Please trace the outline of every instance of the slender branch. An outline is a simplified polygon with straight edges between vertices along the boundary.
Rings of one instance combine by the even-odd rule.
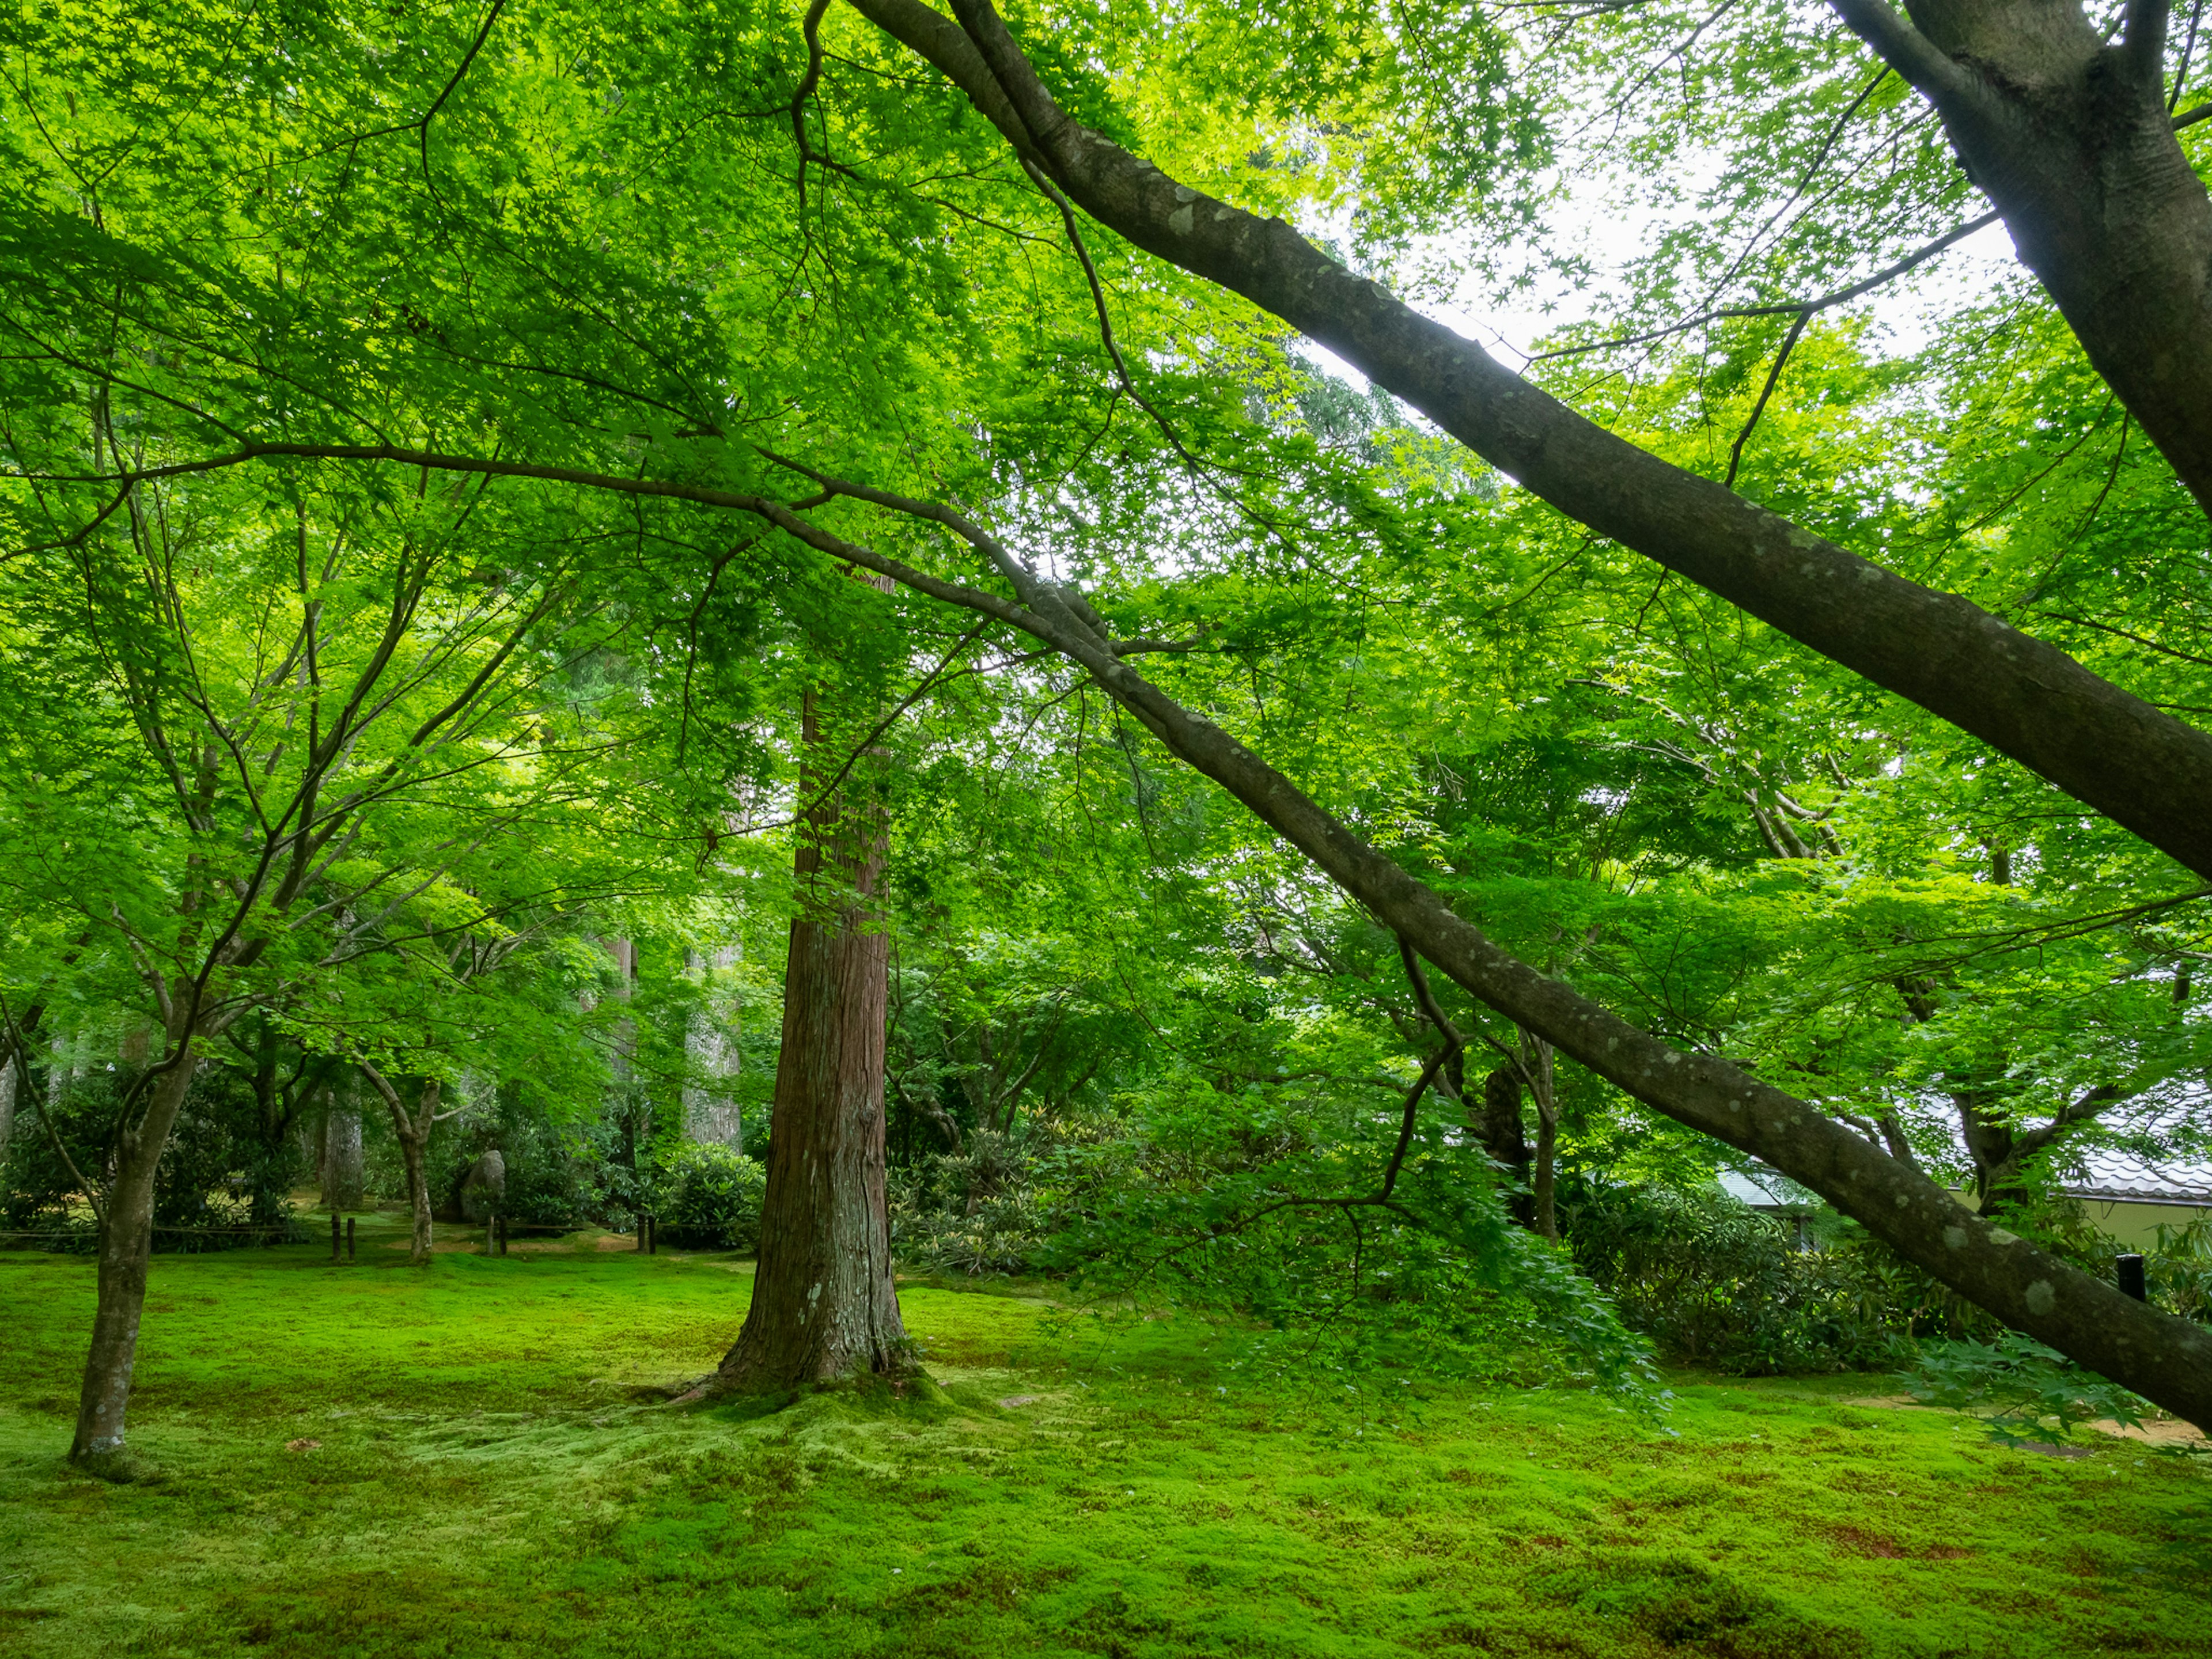
[[[1801,312],[1785,335],[1753,410],[1733,444],[1723,485],[1734,489],[1743,451],[1777,386],[1788,360],[1811,316],[1811,312]]]
[[[415,125],[417,131],[421,165],[426,184],[428,180],[428,135],[430,124],[459,87],[480,52],[506,3],[506,0],[493,0],[479,30],[452,76]]]
[[[1844,304],[1914,269],[1999,219],[2002,216],[1993,210],[1959,226],[1891,264],[1852,285],[1810,300],[1717,308],[1663,327],[1611,340],[1553,349],[1528,357],[1530,362],[1553,360],[1650,343],[1721,319],[1797,314],[1802,317]]]

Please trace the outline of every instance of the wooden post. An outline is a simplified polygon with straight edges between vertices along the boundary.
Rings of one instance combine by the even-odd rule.
[[[356,1219],[349,1217],[345,1224],[345,1255],[348,1265],[353,1264],[356,1259]]]
[[[496,1219],[498,1246],[498,1254],[502,1256],[507,1254],[508,1240],[508,1228],[505,1215],[500,1214]]]
[[[657,1216],[648,1213],[645,1218],[647,1253],[657,1253]]]
[[[331,1262],[335,1265],[341,1261],[342,1235],[340,1218],[334,1210],[331,1217]]]
[[[2116,1278],[2118,1288],[2124,1293],[2139,1301],[2147,1301],[2145,1260],[2142,1254],[2120,1254],[2116,1259]]]

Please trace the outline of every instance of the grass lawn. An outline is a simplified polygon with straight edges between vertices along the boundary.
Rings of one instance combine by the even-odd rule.
[[[0,1255],[0,1655],[614,1656],[936,1655],[2051,1655],[2212,1653],[2212,1484],[2203,1462],[2117,1442],[2070,1461],[2005,1450],[1951,1416],[1841,1403],[1881,1383],[1769,1384],[1680,1378],[1668,1433],[1575,1393],[1486,1390],[1398,1371],[1270,1375],[1244,1341],[1194,1324],[1110,1329],[1027,1297],[910,1285],[902,1303],[947,1397],[927,1404],[825,1394],[773,1413],[672,1412],[645,1390],[708,1369],[740,1324],[750,1282],[741,1262],[630,1254],[445,1255],[418,1273],[374,1233],[350,1268],[310,1248],[155,1261],[131,1435],[164,1478],[121,1487],[77,1476],[64,1463],[94,1285],[83,1259]]]

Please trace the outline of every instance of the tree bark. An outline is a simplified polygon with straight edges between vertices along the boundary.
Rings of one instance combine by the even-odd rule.
[[[1468,1115],[1491,1158],[1510,1174],[1517,1187],[1529,1188],[1532,1158],[1522,1110],[1520,1076],[1516,1068],[1508,1064],[1494,1069],[1485,1077],[1481,1116],[1478,1121],[1471,1109]],[[1528,1190],[1516,1193],[1508,1202],[1509,1211],[1522,1227],[1535,1229],[1534,1200]]]
[[[358,1079],[344,1079],[334,1081],[327,1095],[320,1162],[322,1204],[332,1212],[359,1211],[363,1202],[366,1176]]]
[[[801,777],[801,799],[815,801],[803,816],[795,862],[800,909],[791,924],[781,1053],[772,1103],[770,1148],[758,1262],[747,1321],[703,1393],[778,1393],[860,1375],[899,1376],[915,1369],[897,1301],[889,1243],[884,1106],[888,946],[875,907],[887,855],[882,813],[850,788],[819,799],[823,766],[811,763]],[[810,753],[822,742],[810,700],[803,726]]]
[[[953,0],[960,25],[915,0],[851,0],[859,11],[943,70],[1011,143],[1089,214],[1138,246],[1264,307],[1422,412],[1503,472],[1575,520],[1714,592],[1806,646],[1991,744],[2209,878],[2212,869],[2212,738],[1960,597],[1923,588],[1706,479],[1618,438],[1501,365],[1477,346],[1328,258],[1280,219],[1261,219],[1182,184],[1069,118],[1054,103],[988,0]]]
[[[2163,67],[2166,5],[2132,5],[2122,38],[2111,45],[2074,0],[1908,0],[1910,23],[1884,0],[1830,0],[1843,21],[1934,106],[1967,173],[2002,214],[2019,254],[2057,304],[2091,361],[2203,507],[2212,512],[2212,198],[2184,155],[2167,112]]]
[[[189,1091],[197,1064],[187,1036],[172,1040],[161,1070],[150,1084],[149,1105],[141,1119],[119,1133],[114,1147],[112,1173],[100,1218],[95,1319],[81,1389],[79,1412],[70,1458],[112,1470],[125,1448],[126,1418],[149,1273],[155,1173],[168,1136]]]

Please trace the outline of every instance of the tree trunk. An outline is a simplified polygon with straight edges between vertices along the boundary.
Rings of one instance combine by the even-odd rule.
[[[80,1395],[80,1407],[70,1457],[110,1473],[123,1473],[118,1462],[125,1447],[125,1420],[148,1279],[155,1171],[191,1082],[196,1062],[188,1051],[176,1054],[173,1044],[168,1068],[152,1079],[149,1108],[139,1122],[119,1135],[100,1226],[95,1320]]]
[[[1509,1171],[1516,1185],[1523,1189],[1511,1196],[1507,1206],[1515,1220],[1524,1228],[1535,1227],[1534,1202],[1528,1191],[1531,1160],[1522,1111],[1520,1079],[1513,1066],[1501,1066],[1487,1074],[1484,1082],[1482,1116],[1478,1121],[1470,1108],[1468,1118],[1492,1159]]]
[[[796,863],[801,909],[791,925],[781,1054],[772,1104],[770,1149],[759,1260],[746,1323],[704,1392],[775,1393],[863,1374],[898,1375],[915,1369],[896,1297],[889,1245],[884,1103],[888,947],[872,901],[880,884],[886,855],[884,823],[878,810],[841,792],[805,813]],[[821,767],[809,765],[800,784],[803,800],[817,795]],[[804,728],[809,747],[821,740],[810,706]]]
[[[743,1132],[741,1111],[727,1081],[738,1073],[738,1049],[734,997],[713,992],[712,972],[730,969],[738,960],[736,946],[723,946],[708,957],[696,950],[686,950],[686,976],[706,982],[710,989],[702,1006],[687,1019],[685,1042],[688,1066],[698,1081],[688,1082],[683,1090],[684,1133],[690,1140],[742,1151]]]
[[[410,1266],[427,1266],[432,1258],[433,1217],[427,1177],[427,1151],[431,1132],[441,1116],[441,1082],[433,1076],[422,1081],[416,1110],[410,1116],[392,1085],[374,1066],[363,1061],[359,1069],[384,1100],[402,1153],[411,1213]]]
[[[1547,1240],[1559,1239],[1555,1203],[1557,1131],[1559,1120],[1551,1044],[1523,1027],[1519,1033],[1520,1059],[1537,1112],[1538,1126],[1532,1185],[1533,1229]]]
[[[21,1068],[16,1058],[11,1054],[0,1066],[0,1170],[4,1170],[14,1124]]]
[[[433,1255],[434,1225],[427,1176],[427,1149],[422,1140],[411,1134],[401,1134],[400,1141],[411,1213],[410,1266],[427,1266]]]
[[[323,1207],[333,1212],[360,1210],[363,1201],[366,1173],[358,1084],[349,1079],[334,1083],[329,1093],[325,1121],[321,1162],[321,1194]]]
[[[2057,304],[2091,361],[2203,507],[2212,507],[2212,202],[2177,139],[2167,109],[2163,58],[2166,6],[2130,5],[2124,37],[2116,42],[2072,0],[1911,0],[1910,24],[1887,0],[1831,0],[1844,21],[1936,108],[1959,160],[2001,213],[2019,254]]]

